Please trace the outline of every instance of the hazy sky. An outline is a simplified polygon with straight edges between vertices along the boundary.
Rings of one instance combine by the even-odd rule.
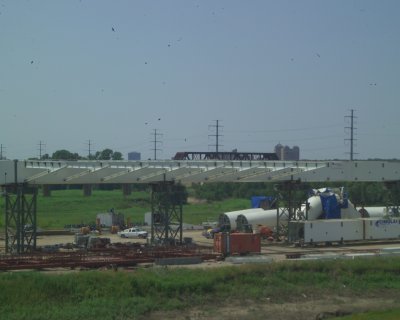
[[[22,159],[38,156],[40,140],[44,145],[42,153],[51,153],[63,148],[86,157],[90,139],[93,151],[109,148],[122,152],[126,159],[129,151],[142,152],[142,159],[153,158],[154,129],[163,136],[157,136],[158,159],[169,159],[178,151],[206,151],[214,149],[215,120],[221,120],[220,150],[272,152],[277,143],[290,146],[299,145],[302,159],[348,159],[349,144],[344,140],[351,137],[348,132],[350,109],[355,109],[356,142],[355,146],[356,158],[400,158],[400,1],[337,0],[333,1],[203,0],[125,0],[46,0],[0,0],[0,141],[5,157]]]

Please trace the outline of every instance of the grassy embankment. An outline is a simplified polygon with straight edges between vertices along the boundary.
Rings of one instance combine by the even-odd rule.
[[[94,190],[91,197],[84,197],[82,190],[63,190],[61,191],[52,191],[51,197],[45,197],[40,193],[38,194],[37,205],[37,215],[38,227],[44,229],[53,229],[62,228],[67,224],[95,223],[97,213],[107,212],[110,208],[114,208],[116,213],[124,213],[125,219],[130,218],[131,222],[143,223],[145,212],[151,211],[150,192],[133,192],[131,196],[124,197],[121,190],[107,191]],[[199,224],[209,218],[217,219],[220,213],[228,211],[250,208],[250,199],[231,199],[213,203],[188,204],[183,206],[183,219],[184,223]],[[4,198],[0,198],[0,229],[3,225],[4,221]]]
[[[400,258],[376,258],[370,259],[309,262],[277,263],[266,265],[248,265],[207,269],[171,269],[159,268],[138,270],[134,272],[92,271],[58,275],[33,272],[0,273],[0,314],[2,319],[55,319],[60,320],[87,319],[136,319],[145,318],[152,312],[162,311],[175,312],[182,317],[183,311],[199,309],[205,317],[215,313],[221,305],[240,305],[244,307],[250,304],[264,306],[268,298],[268,303],[279,304],[286,302],[302,303],[305,297],[311,300],[325,299],[328,309],[332,297],[344,297],[349,300],[355,297],[383,298],[400,296]],[[392,316],[400,317],[400,309],[397,307],[378,319],[399,319]],[[360,317],[351,319],[377,319]]]
[[[344,317],[342,317],[338,320],[399,320],[400,318],[400,308],[395,309],[378,311],[365,312],[348,316]]]

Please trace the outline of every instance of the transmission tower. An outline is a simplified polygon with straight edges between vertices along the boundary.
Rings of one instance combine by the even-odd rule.
[[[154,153],[154,160],[157,160],[157,151],[162,151],[162,150],[158,148],[159,144],[163,143],[158,139],[163,135],[161,133],[157,132],[157,129],[154,129],[152,134],[153,138],[153,140],[151,141],[153,145],[153,148],[151,149]]]
[[[353,132],[357,129],[354,126],[354,119],[356,118],[354,115],[354,109],[350,109],[351,113],[349,116],[345,116],[346,119],[350,119],[350,127],[345,127],[345,129],[349,129],[350,131],[350,138],[346,138],[345,141],[350,141],[350,153],[349,151],[350,156],[350,160],[353,161],[354,159],[354,154],[358,154],[356,153],[354,153],[354,141],[358,140],[354,138],[355,133]]]
[[[220,124],[220,120],[215,120],[215,124],[213,125],[209,125],[209,128],[213,128],[215,130],[215,134],[210,134],[209,137],[215,137],[215,144],[213,145],[208,145],[211,146],[215,146],[216,153],[220,152],[219,151],[219,147],[222,146],[219,141],[222,136],[220,133],[222,127]]]
[[[87,143],[86,143],[88,147],[88,159],[91,160],[91,152],[92,148],[91,150],[92,145],[92,141],[89,139]]]
[[[0,144],[0,160],[3,160],[4,157],[4,159],[6,158],[2,155],[4,155],[4,151],[5,147],[4,148],[3,144]]]
[[[38,144],[39,158],[39,160],[42,159],[42,151],[44,150],[45,144],[40,140]]]

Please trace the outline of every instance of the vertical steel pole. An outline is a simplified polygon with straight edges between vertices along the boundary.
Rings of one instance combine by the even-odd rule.
[[[151,193],[151,243],[153,244],[155,239],[154,238],[154,231],[155,225],[154,227],[155,221],[154,222],[155,206],[155,201],[154,197],[155,191],[154,184],[150,186],[152,186]]]
[[[16,250],[18,254],[21,253],[21,246],[23,242],[21,238],[22,238],[22,232],[21,228],[22,220],[22,191],[20,186],[18,183],[18,161],[16,158],[14,161],[14,182],[16,189],[16,203],[14,206],[13,214],[17,216],[15,217],[16,225],[16,236],[17,244],[16,242],[17,247]],[[15,209],[15,205],[16,207],[16,212]]]
[[[10,207],[10,196],[7,190],[7,186],[5,189],[6,190],[5,199],[6,203],[5,208],[5,239],[5,247],[6,253],[9,253],[9,234],[8,230],[9,226],[9,216],[11,208]]]
[[[33,223],[33,231],[32,229],[33,235],[33,249],[36,250],[37,240],[37,196],[38,192],[37,188],[35,188],[33,197],[32,201],[33,201],[31,210],[33,210],[34,211],[30,213],[34,216],[32,217]]]

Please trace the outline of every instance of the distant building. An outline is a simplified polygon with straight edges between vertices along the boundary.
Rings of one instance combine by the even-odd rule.
[[[141,160],[141,153],[137,152],[132,152],[128,153],[128,160]]]
[[[275,146],[275,152],[280,160],[289,160],[298,161],[300,158],[300,150],[298,146],[293,146],[295,147],[291,148],[288,146],[284,146],[280,144],[279,144]]]

